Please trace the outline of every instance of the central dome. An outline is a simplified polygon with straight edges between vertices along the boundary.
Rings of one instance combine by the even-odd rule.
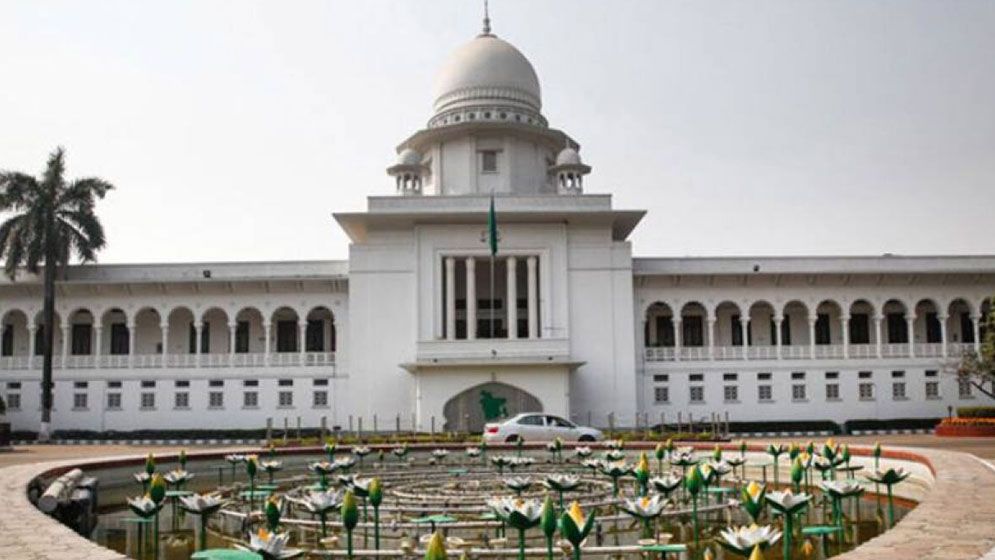
[[[505,107],[525,110],[538,116],[541,106],[541,93],[538,77],[532,65],[520,51],[507,42],[491,34],[482,34],[455,50],[442,67],[436,78],[434,90],[434,115],[475,107]]]

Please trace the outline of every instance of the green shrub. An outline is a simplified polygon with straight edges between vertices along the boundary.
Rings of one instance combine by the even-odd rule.
[[[995,418],[995,406],[970,406],[968,407],[958,407],[956,410],[958,417],[967,418]]]

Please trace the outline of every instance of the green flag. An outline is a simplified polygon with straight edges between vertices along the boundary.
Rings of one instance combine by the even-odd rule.
[[[494,196],[492,195],[490,200],[490,204],[488,216],[488,240],[491,256],[496,256],[498,251],[498,236],[496,216],[494,200]]]

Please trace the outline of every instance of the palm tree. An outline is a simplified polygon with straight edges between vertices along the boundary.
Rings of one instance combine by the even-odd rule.
[[[42,324],[43,333],[42,412],[39,439],[48,440],[52,403],[52,363],[54,336],[54,307],[56,274],[63,270],[73,255],[81,262],[95,261],[97,251],[105,246],[105,238],[103,228],[94,211],[96,198],[102,199],[113,186],[100,178],[82,178],[67,183],[63,176],[65,169],[64,148],[58,147],[49,157],[45,171],[39,179],[17,172],[0,172],[0,212],[13,213],[0,226],[0,258],[5,258],[4,267],[6,273],[13,281],[21,268],[32,274],[37,274],[43,263],[44,304]]]

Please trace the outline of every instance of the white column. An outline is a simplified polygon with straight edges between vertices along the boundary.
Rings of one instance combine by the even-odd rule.
[[[848,359],[849,343],[849,325],[850,315],[843,315],[840,317],[841,327],[841,334],[843,358]]]
[[[810,347],[810,359],[815,359],[816,355],[815,327],[817,320],[817,316],[813,315],[809,315],[808,320],[809,335]]]
[[[31,323],[28,327],[29,350],[27,362],[29,369],[33,368],[35,352],[36,348],[35,339],[36,338],[37,326]]]
[[[941,352],[941,356],[944,358],[948,357],[947,330],[947,323],[948,317],[938,315],[937,319],[940,324],[940,334]]]
[[[455,303],[456,299],[455,288],[455,257],[447,257],[445,260],[445,280],[446,302],[446,312],[445,335],[447,340],[455,340],[456,334],[455,324],[456,322],[456,307]]]
[[[528,335],[530,339],[538,338],[537,281],[537,259],[534,255],[526,258],[527,270],[527,291]]]
[[[710,360],[715,360],[715,333],[716,317],[707,317],[706,319],[708,331],[708,356]]]
[[[743,359],[748,361],[749,357],[749,318],[741,315],[740,320],[741,336],[743,345]]]
[[[264,331],[264,363],[269,366],[271,355],[271,323],[266,321],[263,325]]]
[[[914,328],[915,314],[906,315],[907,327],[907,331],[908,339],[907,337],[908,347],[908,357],[914,357],[914,343],[915,339],[914,334]]]
[[[875,326],[876,357],[880,359],[883,357],[883,353],[882,326],[883,316],[879,315],[875,315],[873,318]]]
[[[674,361],[680,361],[681,357],[681,351],[683,342],[682,337],[682,317],[677,315],[674,319]]]
[[[98,365],[101,354],[102,348],[102,326],[94,325],[93,329],[94,335],[93,347],[94,363],[96,367]]]
[[[161,341],[162,351],[161,353],[162,367],[167,367],[168,363],[168,338],[169,328],[168,323],[160,323],[161,335]]]
[[[301,355],[305,354],[306,348],[306,335],[307,321],[305,320],[303,321],[299,321],[299,325],[298,350]]]
[[[783,316],[775,316],[773,320],[774,320],[775,330],[776,358],[781,360],[782,356],[782,346],[783,342],[782,337],[782,325],[784,318]]]
[[[229,365],[232,365],[234,361],[234,355],[236,350],[237,326],[237,322],[228,322],[229,334]]]
[[[63,327],[63,337],[62,356],[63,366],[61,367],[66,367],[66,364],[71,344],[70,331],[70,325],[67,318],[67,323]],[[977,333],[977,322],[975,322],[975,327]]]
[[[506,260],[507,277],[506,281],[507,287],[506,306],[507,330],[509,339],[514,339],[518,337],[517,328],[517,258],[513,256],[509,256]]]
[[[135,348],[136,332],[136,328],[134,324],[127,324],[126,328],[128,329],[128,357],[129,367],[133,367],[134,365]]]
[[[195,351],[195,367],[200,367],[200,356],[202,351],[201,342],[201,335],[203,327],[203,322],[199,321],[194,322],[195,336],[195,345],[194,343]]]
[[[974,351],[976,354],[980,354],[980,316],[971,316],[972,325],[973,329],[973,339]]]
[[[474,257],[467,257],[465,262],[466,282],[466,291],[467,339],[472,340],[477,338],[477,309],[475,259]],[[491,336],[493,339],[493,332]]]

